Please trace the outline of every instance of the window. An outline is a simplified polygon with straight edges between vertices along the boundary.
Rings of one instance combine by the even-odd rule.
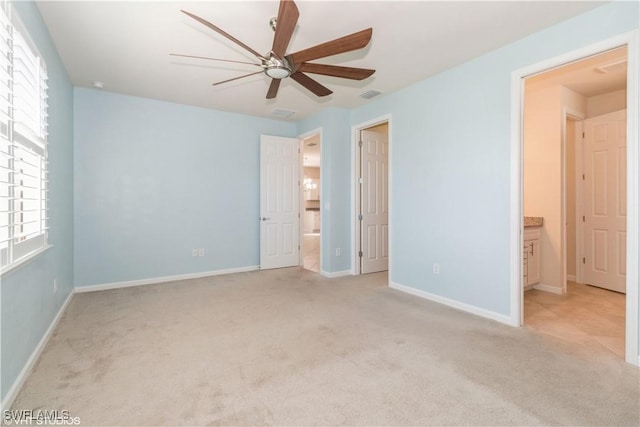
[[[45,64],[18,21],[10,18],[10,6],[4,2],[0,11],[0,271],[4,271],[47,246],[47,77]]]

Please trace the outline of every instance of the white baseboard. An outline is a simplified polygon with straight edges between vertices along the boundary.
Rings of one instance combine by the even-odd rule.
[[[574,275],[567,275],[567,276],[566,280],[576,282],[576,276]]]
[[[539,283],[532,286],[534,287],[532,288],[543,291],[557,294],[562,295],[563,293],[563,289],[559,287],[554,286],[541,283]]]
[[[160,277],[128,281],[82,286],[77,286],[74,292],[79,293],[90,292],[114,289],[138,286],[176,281],[181,280],[186,280],[213,276],[229,274],[253,271],[259,270],[259,266],[245,266],[247,267],[242,267],[204,272]]]
[[[330,278],[334,278],[352,275],[352,271],[350,270],[346,270],[342,271],[334,272],[329,272],[321,271],[320,275]]]
[[[49,340],[59,321],[70,302],[75,292],[72,289],[69,295],[60,308],[36,347],[35,348],[5,396],[0,405],[0,413],[5,410],[10,408],[22,387]]]
[[[414,288],[396,283],[390,282],[389,286],[394,289],[435,302],[463,311],[500,322],[512,326],[520,326],[513,324],[512,319],[508,316],[484,309],[468,304],[437,295],[429,293],[425,291]]]

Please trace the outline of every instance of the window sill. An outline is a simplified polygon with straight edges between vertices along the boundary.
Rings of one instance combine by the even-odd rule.
[[[0,278],[4,278],[12,272],[31,262],[32,261],[41,254],[54,246],[47,243],[45,246],[25,256],[19,260],[1,270],[0,271]]]

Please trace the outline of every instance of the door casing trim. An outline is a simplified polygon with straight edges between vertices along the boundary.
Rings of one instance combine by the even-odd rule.
[[[575,181],[574,189],[576,206],[578,206],[578,194],[579,189],[576,177],[578,176],[577,166],[578,166],[576,153],[574,151],[574,176],[569,177],[567,174],[567,143],[568,145],[566,125],[568,118],[578,122],[584,119],[584,114],[568,107],[564,106],[562,110],[562,130],[561,165],[562,169],[561,208],[561,258],[562,294],[567,294],[567,246],[567,233],[568,229],[567,225],[567,180],[571,179]],[[577,259],[579,255],[577,243],[575,253]],[[576,227],[575,236],[577,241],[578,231]],[[575,144],[575,140],[571,142]],[[578,147],[574,149],[577,151]],[[576,263],[576,269],[578,268]]]

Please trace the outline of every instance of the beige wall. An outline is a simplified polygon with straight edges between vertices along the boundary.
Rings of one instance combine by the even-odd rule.
[[[626,108],[626,89],[615,91],[587,98],[587,102],[586,117],[588,118],[597,116],[624,109]]]
[[[304,174],[305,178],[311,178],[315,180],[319,180],[320,178],[320,168],[318,167],[309,167],[305,166],[304,169]]]
[[[560,251],[560,241],[554,237],[559,233],[560,225],[559,221],[560,211],[559,201],[561,196],[559,183],[561,179],[561,156],[559,140],[561,132],[560,125],[561,107],[561,86],[555,86],[541,89],[531,88],[527,83],[525,93],[524,127],[524,216],[540,216],[544,218],[544,226],[541,233],[541,283],[553,286],[561,287],[557,271]]]
[[[310,190],[305,190],[305,200],[319,200],[321,192],[320,189],[321,185],[320,180],[320,167],[310,167],[304,166],[304,179],[309,178],[313,180],[311,181],[317,185],[316,189]]]
[[[562,143],[564,118],[563,111],[565,107],[577,113],[584,114],[586,110],[586,100],[583,96],[560,85],[545,87],[527,84],[525,88],[524,135],[524,216],[544,216],[544,225],[541,235],[541,284],[563,289],[565,280],[563,276],[562,263],[564,247],[562,240],[562,192],[563,176],[565,168]]]

